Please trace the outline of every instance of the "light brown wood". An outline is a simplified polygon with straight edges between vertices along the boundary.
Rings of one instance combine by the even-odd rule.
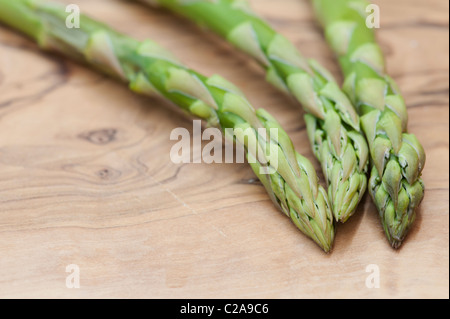
[[[440,1],[379,0],[382,24],[377,35],[386,55],[389,71],[401,88],[409,108],[409,130],[417,135],[426,149],[427,163],[423,175],[427,190],[415,224],[402,248],[396,252],[388,245],[370,197],[366,195],[356,215],[346,224],[337,226],[337,236],[333,252],[327,255],[297,230],[287,218],[276,210],[247,164],[173,164],[168,156],[174,143],[168,139],[173,128],[186,127],[192,132],[192,121],[172,112],[167,103],[137,96],[118,83],[64,59],[40,52],[29,40],[0,26],[0,297],[107,298],[449,298],[449,203],[448,2]],[[295,103],[266,83],[258,67],[219,38],[163,11],[146,9],[142,5],[121,1],[77,0],[83,11],[139,39],[152,38],[173,51],[186,64],[208,75],[218,73],[239,85],[253,104],[274,113],[291,136],[298,151],[310,158],[319,169],[308,144],[302,112]],[[337,65],[323,38],[307,0],[254,0],[255,10],[295,43],[305,56],[316,58],[341,79]],[[77,264],[80,270],[80,289],[66,288],[66,265]],[[366,266],[376,264],[380,271],[380,288],[368,288]]]

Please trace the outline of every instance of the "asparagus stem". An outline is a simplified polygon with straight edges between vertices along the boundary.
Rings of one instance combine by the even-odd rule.
[[[412,134],[407,133],[408,114],[404,100],[395,82],[387,75],[382,51],[376,41],[374,30],[366,26],[366,8],[370,3],[363,0],[313,0],[316,13],[324,28],[327,40],[337,56],[345,77],[344,90],[358,108],[361,118],[362,127],[368,140],[373,165],[369,182],[370,193],[376,205],[388,240],[394,248],[399,248],[416,218],[416,210],[424,196],[425,187],[420,177],[425,164],[425,152],[417,138]]]

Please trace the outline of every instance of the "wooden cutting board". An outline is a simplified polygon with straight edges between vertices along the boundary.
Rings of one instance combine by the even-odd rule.
[[[135,95],[123,85],[59,57],[42,53],[26,38],[0,26],[0,297],[113,298],[449,298],[449,194],[448,1],[379,0],[382,24],[377,35],[386,55],[389,72],[402,89],[409,111],[409,130],[418,136],[426,149],[427,163],[423,176],[427,190],[415,224],[402,248],[396,251],[388,245],[370,197],[366,195],[356,215],[345,224],[338,224],[334,251],[327,255],[297,230],[290,220],[277,211],[247,164],[175,164],[170,161],[170,151],[175,142],[169,140],[172,129],[185,126],[192,134],[192,121],[174,112],[168,103]],[[320,171],[308,144],[303,115],[297,104],[267,84],[258,66],[217,37],[167,12],[124,1],[77,0],[81,10],[139,39],[151,38],[172,50],[185,64],[208,75],[218,73],[237,84],[255,106],[275,114],[292,138],[297,150],[312,160]],[[252,4],[257,12],[269,20],[275,28],[293,41],[306,57],[314,57],[326,66],[341,81],[339,69],[312,14],[308,0],[253,0]],[[379,288],[372,287],[370,277],[379,272]],[[78,273],[80,288],[72,288]]]

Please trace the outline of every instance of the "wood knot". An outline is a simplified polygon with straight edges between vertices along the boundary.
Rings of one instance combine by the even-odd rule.
[[[101,129],[99,130],[95,130],[82,133],[77,136],[80,138],[86,140],[94,144],[100,145],[104,145],[109,143],[115,140],[116,139],[117,129]]]
[[[120,175],[119,173],[115,171],[108,168],[103,168],[97,171],[97,175],[103,180],[109,180],[113,179],[119,175]]]

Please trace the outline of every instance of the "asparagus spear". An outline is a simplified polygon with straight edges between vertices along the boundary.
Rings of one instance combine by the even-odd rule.
[[[362,126],[368,141],[373,165],[369,182],[370,193],[378,209],[387,238],[394,248],[399,248],[415,219],[416,210],[424,196],[425,187],[420,177],[425,164],[425,152],[415,135],[407,133],[408,114],[404,100],[394,80],[386,74],[383,53],[376,41],[374,31],[366,26],[366,8],[369,2],[362,0],[313,0],[317,15],[324,27],[327,40],[338,57],[342,70],[345,75],[344,90],[357,106],[361,117]]]
[[[241,133],[250,131],[254,138],[238,134],[234,136],[236,142],[244,145],[249,163],[257,176],[265,187],[274,204],[286,214],[300,230],[315,241],[326,253],[332,248],[335,233],[332,214],[325,191],[318,183],[318,178],[312,164],[307,159],[296,152],[287,134],[270,114],[262,109],[255,110],[238,88],[218,75],[206,77],[184,66],[174,58],[172,54],[152,41],[140,42],[128,36],[121,34],[102,24],[86,16],[81,17],[79,29],[68,29],[65,24],[66,16],[64,7],[54,4],[25,0],[0,0],[0,21],[26,34],[36,41],[44,49],[58,52],[81,61],[121,80],[129,84],[130,89],[138,93],[162,96],[166,99],[173,102],[188,113],[196,116],[221,129],[241,129]],[[275,170],[268,174],[264,174],[264,168]],[[278,134],[272,134],[271,129],[275,129]],[[266,129],[264,134],[260,128]]]
[[[330,73],[325,70],[317,61],[305,59],[290,41],[270,27],[263,19],[255,15],[247,3],[241,0],[194,0],[190,1],[170,0],[139,0],[148,4],[158,4],[191,19],[200,25],[208,27],[257,60],[266,70],[267,80],[287,93],[293,95],[301,104],[306,113],[305,118],[309,139],[316,158],[321,162],[322,169],[328,185],[328,195],[336,221],[344,222],[354,214],[356,208],[367,188],[367,175],[369,154],[367,143],[360,129],[359,116],[346,95],[342,92]]]

